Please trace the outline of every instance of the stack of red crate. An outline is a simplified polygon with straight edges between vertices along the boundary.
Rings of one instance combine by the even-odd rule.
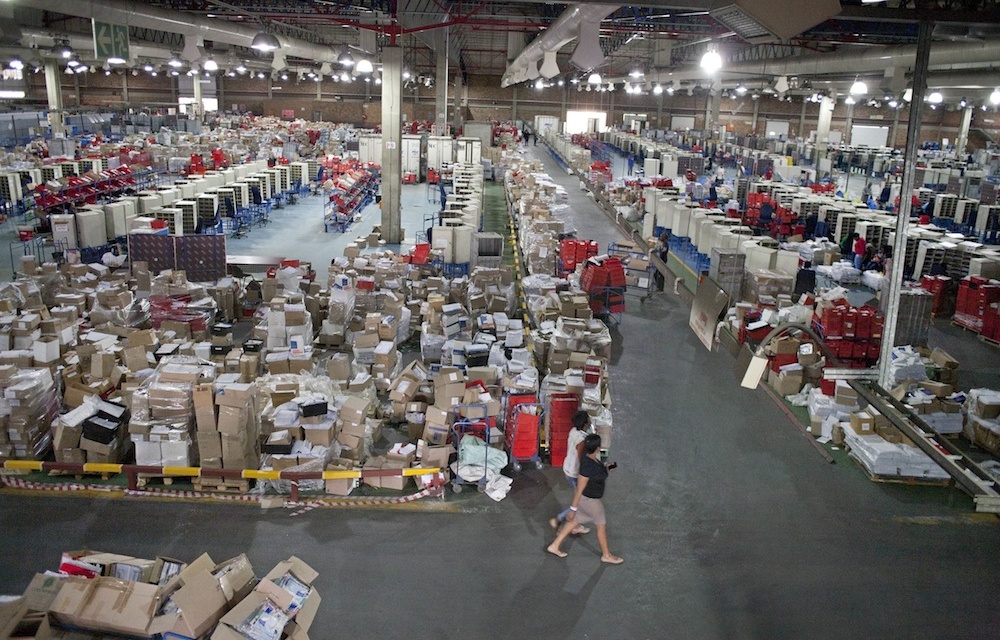
[[[932,316],[941,316],[952,315],[955,311],[956,301],[953,286],[953,281],[950,277],[941,275],[934,276],[924,275],[921,281],[921,287],[933,294],[934,298],[932,306]]]
[[[549,399],[549,405],[547,413],[548,420],[547,443],[550,456],[550,463],[554,466],[561,467],[567,454],[567,440],[570,431],[573,427],[572,418],[579,408],[579,398],[574,394],[552,394]]]
[[[986,316],[998,313],[994,304],[1000,301],[1000,285],[991,284],[990,280],[977,276],[967,276],[960,281],[956,302],[956,310],[952,319],[954,323],[980,333],[985,333],[983,325],[988,324],[995,335],[995,319],[985,320]],[[991,336],[986,336],[992,339],[996,339]]]
[[[854,308],[845,302],[834,306],[821,306],[813,318],[813,328],[823,339],[825,344],[833,356],[837,357],[847,367],[863,368],[873,365],[879,359],[884,322],[884,318],[875,310],[867,307]]]
[[[563,271],[567,273],[574,271],[577,265],[587,260],[588,258],[596,256],[598,252],[598,245],[596,241],[587,240],[565,239],[560,242],[560,256]]]

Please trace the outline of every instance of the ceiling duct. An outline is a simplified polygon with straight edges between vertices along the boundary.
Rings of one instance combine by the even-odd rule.
[[[600,42],[600,20],[588,21],[580,23],[578,42],[570,62],[579,69],[588,70],[600,66],[604,61],[605,57]]]
[[[550,79],[559,75],[560,71],[557,62],[558,51],[545,51],[543,58],[543,63],[540,69],[540,73],[545,79]]]
[[[757,43],[790,39],[840,13],[841,9],[839,0],[737,0],[732,3],[710,11],[711,17],[735,33],[747,43]]]
[[[18,5],[45,11],[51,11],[83,18],[95,18],[101,21],[180,34],[184,35],[186,40],[196,38],[235,45],[249,47],[259,32],[259,28],[249,25],[242,25],[227,21],[210,19],[187,13],[163,9],[135,0],[92,0],[62,3],[54,10],[52,0],[18,0]],[[320,62],[336,60],[336,53],[330,47],[280,35],[278,39],[286,55]]]
[[[564,46],[580,35],[581,27],[584,23],[596,24],[598,37],[600,21],[618,9],[619,5],[589,4],[575,4],[566,9],[552,25],[527,45],[509,65],[501,81],[502,88],[527,80],[529,66],[541,60],[547,51],[557,52]],[[597,50],[600,51],[599,36],[597,42]],[[600,59],[603,61],[603,52]]]

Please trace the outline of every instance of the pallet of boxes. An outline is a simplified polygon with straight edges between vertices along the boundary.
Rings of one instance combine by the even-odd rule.
[[[259,580],[245,554],[217,564],[207,553],[189,563],[164,556],[149,560],[120,554],[76,551],[63,553],[57,570],[36,574],[20,597],[0,604],[0,639],[80,640],[112,637],[235,640],[279,640],[283,638],[306,640],[322,601],[315,587],[318,573],[295,555],[279,563]]]

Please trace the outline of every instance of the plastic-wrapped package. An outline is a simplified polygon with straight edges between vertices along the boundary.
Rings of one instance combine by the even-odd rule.
[[[331,447],[314,446],[306,441],[297,441],[293,447],[292,452],[289,456],[277,456],[278,459],[294,457],[302,462],[294,466],[283,468],[281,471],[289,473],[322,472],[330,460],[339,456],[340,447],[336,443]],[[291,480],[271,480],[258,484],[258,490],[271,491],[284,495],[291,493]],[[323,479],[316,480],[305,480],[297,482],[299,491],[324,491],[325,487]],[[263,469],[273,468],[274,461],[276,456],[267,456],[262,465]]]
[[[424,322],[421,327],[420,347],[421,357],[423,362],[428,364],[433,363],[438,363],[442,361],[442,351],[447,340],[446,336],[431,332],[428,323]]]
[[[215,320],[216,304],[213,298],[205,297],[193,301],[189,295],[173,295],[169,296],[151,295],[149,298],[151,326],[159,330],[165,321],[187,324],[192,334],[196,332],[206,332]]]

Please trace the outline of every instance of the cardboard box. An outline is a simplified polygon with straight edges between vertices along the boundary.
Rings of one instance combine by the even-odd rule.
[[[239,407],[249,407],[251,402],[256,399],[256,386],[252,384],[244,383],[238,384],[230,384],[222,387],[217,390],[215,398],[216,404],[220,406]]]
[[[246,431],[246,427],[249,417],[248,407],[244,406],[239,407],[231,406],[220,406],[218,416],[217,425],[217,429],[220,433],[228,435],[235,435]]]
[[[325,480],[325,491],[327,494],[343,496],[349,495],[353,489],[357,481],[355,478],[343,478],[339,479],[329,479]],[[326,467],[326,471],[355,471],[354,463],[351,459],[337,458],[330,461]]]
[[[155,585],[125,581],[116,578],[100,577],[91,580],[75,576],[67,577],[52,603],[50,613],[54,619],[65,626],[119,633],[141,637],[151,636],[149,629],[161,598],[160,589]]]
[[[953,385],[927,380],[918,382],[919,386],[939,398],[943,398],[951,395],[954,391]]]
[[[346,423],[363,424],[368,412],[369,405],[367,400],[358,396],[350,396],[344,401],[339,410],[339,418]]]
[[[856,405],[858,397],[856,392],[845,380],[838,380],[835,389],[835,403],[843,405],[852,406]]]
[[[875,420],[873,416],[866,411],[861,411],[852,413],[850,419],[851,428],[859,435],[870,435],[875,433]]]

